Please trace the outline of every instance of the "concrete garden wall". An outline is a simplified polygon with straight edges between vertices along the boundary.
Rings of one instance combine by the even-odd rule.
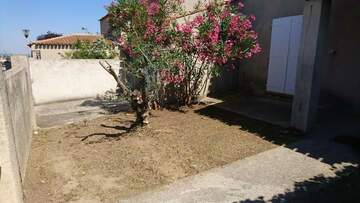
[[[64,59],[62,60],[30,60],[30,66],[34,99],[36,105],[46,103],[94,97],[104,93],[108,90],[112,89],[116,89],[117,84],[113,78],[100,66],[99,61],[105,61],[93,59],[91,60],[70,60]],[[120,60],[107,60],[117,72],[120,68]]]
[[[22,182],[25,176],[26,165],[29,155],[33,130],[35,126],[35,118],[33,108],[32,94],[28,60],[26,56],[16,56],[11,58],[12,65],[12,69],[4,72],[0,70],[0,165],[1,169],[0,186],[0,202],[5,202],[10,203],[23,201]]]

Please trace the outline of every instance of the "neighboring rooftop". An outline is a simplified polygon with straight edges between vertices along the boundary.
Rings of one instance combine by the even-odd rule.
[[[109,17],[109,14],[106,14],[106,15],[100,18],[99,21],[101,21],[106,18]]]
[[[82,34],[75,34],[71,35],[67,35],[53,38],[42,40],[35,41],[29,44],[29,46],[34,45],[70,45],[75,44],[78,40],[83,41],[87,41],[94,42],[99,39],[104,38],[100,35]]]

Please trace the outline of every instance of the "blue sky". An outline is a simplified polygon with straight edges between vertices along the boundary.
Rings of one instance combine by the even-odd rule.
[[[112,0],[0,0],[0,53],[17,54],[24,54],[28,53],[27,41],[24,37],[21,30],[25,28],[30,29],[30,40],[34,40],[39,35],[51,31],[65,34],[82,32],[80,27],[85,27],[92,33],[100,32],[100,25],[98,20],[104,15],[106,14],[105,5],[109,5]]]

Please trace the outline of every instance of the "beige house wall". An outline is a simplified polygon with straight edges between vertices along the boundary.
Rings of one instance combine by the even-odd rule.
[[[64,57],[66,53],[74,51],[74,49],[67,48],[65,49],[55,49],[51,48],[47,49],[41,48],[36,49],[34,44],[33,46],[32,44],[31,50],[33,53],[32,59],[37,59],[35,53],[36,51],[40,51],[41,58],[38,60],[52,60],[67,59]],[[115,47],[115,52],[118,53],[119,53],[120,49],[119,51],[118,47]]]
[[[69,48],[62,49],[56,48],[57,49],[51,48],[36,48],[36,46],[34,45],[31,46],[31,52],[40,51],[41,59],[42,60],[51,60],[64,59],[64,54],[73,50]],[[36,57],[35,52],[34,55],[31,57],[36,59]]]
[[[194,7],[198,2],[199,1],[193,0],[186,0],[184,1],[185,9],[188,11],[192,11]]]

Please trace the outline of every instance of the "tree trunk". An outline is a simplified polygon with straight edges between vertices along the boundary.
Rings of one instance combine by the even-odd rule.
[[[134,111],[135,111],[136,117],[135,125],[145,125],[149,124],[149,108],[147,100],[146,93],[145,93],[142,91],[134,90],[136,91],[132,92],[131,99],[131,105]]]
[[[109,74],[113,76],[119,87],[125,95],[130,96],[130,102],[131,106],[135,112],[136,113],[136,117],[135,126],[140,124],[141,125],[145,125],[149,124],[149,108],[147,95],[146,90],[146,82],[144,77],[141,79],[140,84],[140,91],[138,90],[131,92],[129,88],[127,88],[125,84],[121,81],[121,77],[117,74],[110,64],[106,61],[105,62],[106,64],[99,62],[99,63]]]

